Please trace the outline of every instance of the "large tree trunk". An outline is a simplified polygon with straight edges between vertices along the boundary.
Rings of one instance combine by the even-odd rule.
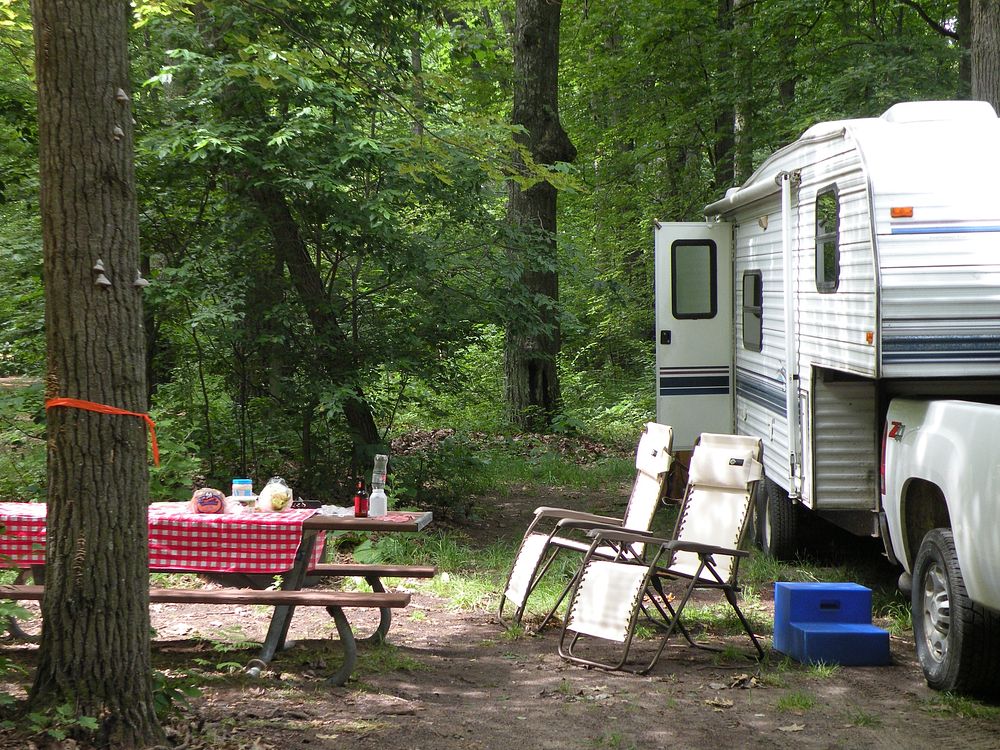
[[[74,397],[140,413],[146,410],[145,354],[141,287],[134,284],[140,266],[127,43],[130,5],[122,0],[32,0],[36,55],[41,193],[48,358],[47,397]],[[163,740],[154,712],[149,647],[147,514],[148,488],[146,424],[140,419],[61,407],[48,411],[48,491],[46,581],[39,665],[29,702],[36,711],[69,703],[75,713],[101,719],[100,740],[115,748],[145,747]],[[105,276],[91,269],[101,260]]]
[[[558,301],[558,276],[556,270],[556,216],[557,192],[551,184],[542,181],[523,191],[515,181],[510,181],[508,191],[508,221],[520,243],[527,242],[531,247],[508,247],[512,260],[523,268],[520,279],[532,307],[508,324],[505,340],[505,399],[510,420],[521,428],[536,429],[548,426],[559,406],[560,392],[556,366],[560,345],[560,331],[556,308]],[[558,0],[517,0],[514,33],[514,92],[513,123],[526,129],[517,139],[528,148],[535,163],[544,164],[574,160],[576,151],[562,127],[558,115],[559,28],[561,4]]]
[[[1000,111],[1000,5],[994,0],[972,0],[972,28],[971,77],[973,99],[991,102],[995,110]]]

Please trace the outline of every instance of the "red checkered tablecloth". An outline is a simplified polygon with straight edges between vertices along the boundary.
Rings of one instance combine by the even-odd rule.
[[[286,572],[292,567],[301,541],[303,521],[315,513],[313,509],[291,510],[279,513],[207,514],[189,512],[185,502],[153,503],[149,508],[150,569],[277,574]],[[0,519],[5,531],[0,536],[0,555],[18,567],[45,563],[45,504],[0,503]],[[322,539],[318,538],[313,554],[313,563],[319,562],[322,555]]]

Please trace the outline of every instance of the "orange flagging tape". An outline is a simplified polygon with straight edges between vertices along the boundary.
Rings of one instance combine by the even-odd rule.
[[[150,434],[154,463],[159,466],[159,454],[154,423],[148,414],[134,412],[94,402],[71,398],[54,398],[46,401],[45,406],[46,410],[53,407],[68,407],[91,411],[104,414],[133,416],[143,419],[147,424]]]

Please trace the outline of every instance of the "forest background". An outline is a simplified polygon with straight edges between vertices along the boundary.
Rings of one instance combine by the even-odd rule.
[[[471,447],[490,437],[500,451],[525,425],[504,401],[504,332],[558,332],[559,402],[533,424],[542,431],[633,442],[639,425],[654,415],[652,221],[699,220],[703,206],[746,178],[763,158],[819,120],[877,116],[896,101],[969,97],[967,2],[776,0],[562,2],[558,116],[577,153],[572,163],[535,164],[512,123],[514,2],[441,3],[412,0],[209,0],[136,2],[131,46],[142,261],[149,403],[163,457],[149,484],[153,499],[183,499],[198,484],[227,488],[230,477],[282,475],[303,496],[329,501],[369,468],[372,452],[393,451],[392,491],[396,502],[448,502],[463,496],[474,463],[491,460]],[[45,497],[44,304],[32,36],[27,1],[3,0],[0,4],[0,378],[20,378],[18,389],[0,389],[0,500]],[[546,180],[559,191],[555,256],[545,238],[515,227],[506,215],[510,180],[525,189]],[[534,271],[556,274],[559,296],[546,299],[522,281]],[[373,427],[358,433],[358,409]]]

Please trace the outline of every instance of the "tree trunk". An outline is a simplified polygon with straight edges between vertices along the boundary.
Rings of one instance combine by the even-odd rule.
[[[961,55],[959,67],[959,98],[968,99],[972,90],[972,67],[971,58],[972,36],[972,17],[971,0],[959,0],[957,22],[956,28]]]
[[[739,185],[749,178],[753,171],[753,61],[754,57],[752,47],[749,41],[751,37],[753,4],[750,0],[733,0],[734,23],[738,41],[735,46],[736,87],[736,106],[734,114],[734,126],[735,170],[733,184]]]
[[[520,281],[529,301],[517,319],[508,323],[505,339],[505,400],[510,420],[521,428],[538,429],[548,426],[559,407],[560,393],[556,362],[560,347],[560,332],[557,314],[558,282],[555,241],[557,192],[548,182],[537,183],[524,191],[513,179],[508,186],[508,222],[518,239],[519,247],[507,246],[513,262],[522,268]],[[559,26],[561,5],[558,0],[517,0],[514,30],[514,93],[513,122],[526,130],[516,137],[529,151],[537,164],[573,161],[576,151],[560,123],[558,113]],[[515,164],[524,165],[515,157]]]
[[[1000,111],[1000,5],[993,0],[972,0],[972,36],[971,69],[972,99],[987,101],[992,104],[995,110]]]
[[[714,91],[715,107],[715,137],[713,145],[713,161],[716,192],[724,191],[734,184],[736,171],[735,166],[735,124],[736,112],[734,92],[736,91],[733,33],[734,0],[718,0],[716,22],[721,41],[718,58],[719,78],[722,82],[721,90]]]
[[[288,269],[298,297],[318,336],[329,347],[329,356],[324,358],[328,372],[336,385],[345,384],[345,377],[353,371],[354,365],[347,339],[340,326],[318,270],[310,257],[305,243],[283,193],[272,185],[259,185],[250,189],[249,193],[257,208],[266,219],[277,253]],[[381,440],[372,412],[360,389],[356,387],[353,398],[345,399],[342,408],[358,453],[367,460],[367,455]]]
[[[146,412],[145,350],[141,287],[134,285],[140,265],[127,42],[131,6],[125,1],[32,0],[35,39],[48,360],[47,397],[73,397],[137,412]],[[30,696],[32,711],[70,704],[74,715],[100,719],[99,741],[115,748],[147,747],[164,739],[154,713],[149,646],[147,509],[148,486],[146,425],[140,418],[59,407],[48,410],[48,490],[45,600],[38,670]],[[92,269],[101,260],[103,275]]]

